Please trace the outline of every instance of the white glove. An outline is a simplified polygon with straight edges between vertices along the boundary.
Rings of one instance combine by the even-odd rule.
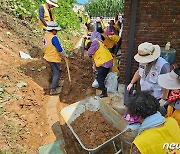
[[[127,87],[127,91],[130,92],[130,91],[133,86],[133,84],[131,82]]]
[[[165,105],[167,101],[163,99],[162,99],[160,101],[159,100],[160,106],[164,106]]]
[[[68,56],[66,52],[64,51],[60,53],[62,54],[61,55],[64,57],[68,58]]]

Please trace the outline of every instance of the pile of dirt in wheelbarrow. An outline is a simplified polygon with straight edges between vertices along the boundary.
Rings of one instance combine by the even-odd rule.
[[[61,94],[60,95],[60,100],[69,104],[71,104],[84,99],[89,96],[95,95],[95,88],[94,90],[91,86],[94,79],[93,77],[92,62],[90,58],[88,59],[83,59],[77,56],[76,57],[67,59],[69,60],[70,73],[72,82],[70,86],[70,84],[68,79],[68,75],[65,63],[63,59],[61,66],[61,80],[64,80],[64,83]]]
[[[103,115],[99,112],[85,111],[87,112],[82,113],[79,117],[72,122],[72,126],[77,135],[85,146],[86,148],[93,149],[97,147],[113,137],[119,133],[121,132],[110,123],[105,119],[104,119]]]

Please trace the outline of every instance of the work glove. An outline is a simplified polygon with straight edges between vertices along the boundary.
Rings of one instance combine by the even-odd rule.
[[[159,100],[160,106],[164,106],[165,105],[167,101],[163,99],[162,99],[160,101]]]
[[[127,91],[130,92],[130,91],[133,86],[133,84],[131,82],[127,87]]]
[[[61,53],[61,54],[63,57],[68,58],[68,54],[64,51],[62,52]]]

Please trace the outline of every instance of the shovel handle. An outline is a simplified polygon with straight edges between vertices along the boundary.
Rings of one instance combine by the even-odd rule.
[[[69,62],[67,58],[65,56],[65,61],[67,69],[69,81],[71,84],[71,79],[69,66]]]

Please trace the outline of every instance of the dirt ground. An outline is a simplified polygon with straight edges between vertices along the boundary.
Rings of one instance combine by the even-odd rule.
[[[49,129],[46,112],[46,105],[49,99],[47,92],[49,88],[50,73],[51,71],[49,66],[42,58],[43,52],[41,47],[42,33],[38,32],[24,21],[21,21],[1,11],[0,14],[0,66],[0,122],[1,120],[0,127],[0,151],[18,154],[23,153],[36,154],[39,146],[53,142],[55,138]],[[91,88],[92,78],[91,59],[81,59],[75,56],[69,59],[70,65],[70,69],[72,80],[72,88],[69,92],[69,82],[65,63],[63,60],[61,66],[61,80],[64,80],[64,86],[60,97],[62,102],[66,102],[70,104],[85,98],[87,96],[94,95],[95,91]],[[23,51],[30,54],[35,59],[31,60],[22,60],[19,55],[19,51]],[[66,126],[65,131],[69,131]],[[72,133],[71,136],[73,138]]]
[[[104,119],[102,114],[99,112],[85,111],[87,112],[82,113],[76,120],[72,122],[72,126],[74,130],[86,148],[90,149],[94,149],[108,140],[117,135],[117,134],[121,132],[116,128],[109,122],[105,119]]]

